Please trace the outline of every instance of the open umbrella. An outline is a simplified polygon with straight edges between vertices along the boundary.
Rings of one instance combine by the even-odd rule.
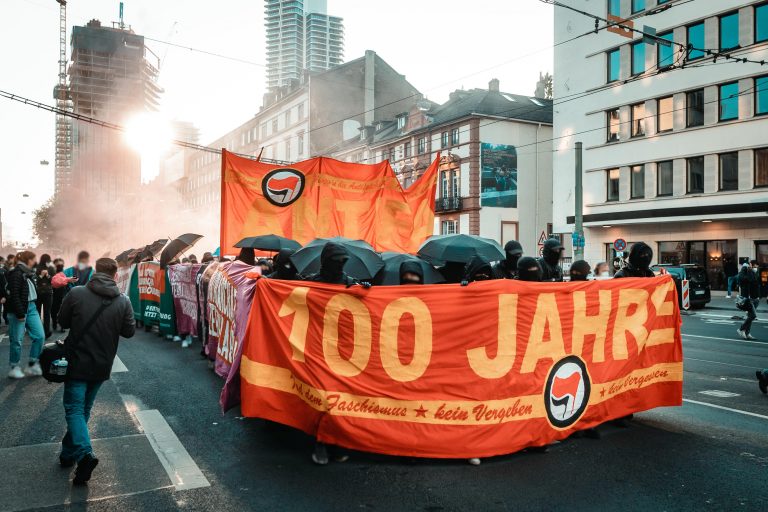
[[[278,252],[283,249],[287,249],[298,250],[302,245],[291,239],[272,234],[268,235],[264,235],[244,238],[235,244],[234,247],[239,248],[249,248],[267,251]]]
[[[376,275],[375,283],[381,285],[400,285],[400,267],[403,262],[408,261],[413,261],[420,265],[424,279],[423,284],[432,284],[441,283],[445,281],[442,275],[429,263],[413,255],[393,252],[383,252],[382,257],[384,262],[384,266],[380,272]]]
[[[128,249],[116,255],[115,259],[117,263],[124,263],[128,262],[128,261],[133,258],[130,257],[131,253],[135,252],[135,249]]]
[[[152,254],[155,259],[161,252],[169,240],[167,239],[158,239],[151,244],[147,246],[148,252],[149,250]]]
[[[334,238],[316,239],[294,253],[291,258],[298,272],[304,275],[318,272],[320,268],[320,258],[323,248],[327,243],[332,242],[342,245],[346,248],[349,254],[349,258],[343,270],[351,277],[362,280],[371,280],[384,265],[381,257],[370,244],[362,240],[354,240],[342,237],[332,237]]]
[[[168,264],[170,262],[178,258],[183,253],[193,246],[196,242],[202,238],[202,235],[188,233],[180,236],[171,241],[162,251],[160,258],[160,264],[161,268],[165,268]]]
[[[499,244],[494,240],[474,235],[458,234],[434,235],[424,242],[418,252],[419,256],[434,264],[439,264],[445,262],[453,262],[466,263],[475,256],[481,256],[490,261],[499,261],[505,259],[505,254]]]

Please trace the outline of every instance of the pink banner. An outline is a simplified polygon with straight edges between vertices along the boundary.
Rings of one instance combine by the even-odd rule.
[[[177,264],[168,267],[168,275],[171,286],[173,296],[177,331],[180,336],[190,335],[197,336],[198,314],[196,283],[196,277],[199,270],[202,266],[201,264]]]

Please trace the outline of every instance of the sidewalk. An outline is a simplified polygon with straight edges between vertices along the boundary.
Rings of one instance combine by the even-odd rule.
[[[735,300],[736,294],[733,295],[733,298],[729,299],[725,298],[725,292],[712,292],[711,302],[706,305],[705,309],[714,310],[724,310],[733,312],[734,315],[742,315],[744,314],[735,307]],[[757,308],[757,312],[764,311],[766,310],[766,303],[765,299],[761,299],[761,301]]]

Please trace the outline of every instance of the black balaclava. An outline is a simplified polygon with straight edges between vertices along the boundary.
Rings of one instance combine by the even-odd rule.
[[[645,270],[649,269],[653,258],[653,251],[650,246],[643,242],[637,242],[631,247],[628,258],[628,261],[631,266],[635,268]]]
[[[241,261],[249,265],[253,266],[256,264],[255,255],[255,250],[252,248],[241,248],[236,260]]]
[[[589,264],[584,260],[578,260],[573,262],[570,268],[570,275],[571,281],[586,281],[591,269]]]
[[[489,261],[485,258],[476,254],[466,265],[464,271],[464,281],[472,282],[477,280],[478,275],[484,275],[488,277],[479,280],[492,279],[492,269]]]
[[[446,283],[460,283],[464,274],[465,264],[461,262],[457,262],[447,261],[440,271],[444,278]]]
[[[297,271],[293,263],[289,257],[294,254],[295,250],[286,248],[280,250],[274,259],[275,272],[273,276],[278,279],[287,280],[292,280],[296,279]]]
[[[523,254],[523,249],[521,244],[518,241],[512,240],[505,243],[504,249],[506,256],[505,260],[502,263],[508,270],[512,271],[516,270],[518,261]]]
[[[543,278],[543,271],[538,261],[532,257],[523,257],[518,260],[517,266],[518,274],[518,279],[522,281],[531,281],[540,282]]]
[[[543,258],[548,264],[553,266],[558,264],[561,258],[561,252],[563,247],[559,240],[555,238],[551,238],[546,240],[544,244],[542,254]]]
[[[400,284],[417,284],[410,281],[406,282],[403,281],[403,275],[406,273],[412,273],[418,275],[420,279],[419,285],[424,283],[424,278],[422,266],[418,262],[410,260],[406,260],[401,263],[399,271],[400,277]]]
[[[324,281],[332,282],[341,281],[344,267],[349,258],[348,251],[343,245],[332,242],[328,242],[322,249],[320,261],[320,274]]]

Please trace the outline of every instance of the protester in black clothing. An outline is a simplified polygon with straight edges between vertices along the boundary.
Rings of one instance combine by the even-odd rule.
[[[739,269],[737,260],[733,255],[729,255],[724,258],[724,263],[723,268],[727,283],[727,293],[726,298],[732,298],[732,293],[734,289],[738,287],[738,277]]]
[[[518,241],[512,240],[506,243],[504,247],[506,258],[496,263],[493,267],[494,279],[515,279],[517,275],[517,263],[523,254],[523,249],[521,245]]]
[[[269,259],[261,258],[255,263],[260,266],[263,275],[267,275],[273,272],[274,270],[272,263]]]
[[[756,319],[756,306],[759,301],[759,282],[756,271],[756,261],[753,269],[748,263],[744,263],[738,275],[739,293],[739,301],[743,303],[747,315],[745,320],[737,331],[738,335],[747,340],[752,340],[756,339],[750,334],[752,322]]]
[[[237,261],[241,261],[249,265],[254,266],[256,265],[255,252],[254,248],[247,248],[245,247],[240,249],[240,251],[236,259]],[[261,260],[258,261],[261,263]]]
[[[211,252],[205,252],[202,257],[201,262],[201,263],[205,264],[214,261],[214,257]]]
[[[296,250],[285,248],[280,250],[274,258],[274,272],[270,273],[266,277],[274,279],[287,280],[297,280],[298,278],[297,271],[293,263],[290,258]]]
[[[461,283],[463,287],[474,281],[492,280],[493,272],[490,262],[484,257],[476,255],[465,265],[464,274]]]
[[[6,275],[7,269],[5,265],[5,258],[0,255],[0,304],[1,320],[8,324],[7,313],[7,308],[5,304],[7,300],[6,288],[7,286]]]
[[[589,263],[584,260],[578,260],[573,262],[570,268],[569,272],[571,281],[587,281],[591,270]]]
[[[52,315],[52,310],[53,288],[51,284],[51,280],[56,271],[51,262],[51,256],[48,254],[43,254],[40,258],[35,270],[36,276],[36,288],[37,294],[36,305],[38,313],[42,320],[46,339],[50,337],[52,333],[51,323]]]
[[[349,258],[348,251],[343,245],[332,242],[328,242],[323,248],[320,259],[320,271],[305,278],[306,281],[313,281],[334,284],[342,284],[348,286],[360,283],[357,280],[347,275],[344,271],[344,266]]]
[[[62,333],[63,331],[58,324],[58,314],[60,310],[61,304],[69,288],[65,286],[58,288],[53,288],[51,307],[51,313],[52,329]],[[60,258],[53,259],[53,264],[55,269],[55,273],[64,272],[64,261]]]
[[[192,254],[190,254],[188,258],[191,265],[192,264],[197,264],[198,262],[196,255]]]
[[[424,281],[423,270],[421,266],[418,262],[406,260],[401,263],[399,271],[400,277],[400,285],[417,284],[423,284]]]
[[[563,272],[560,263],[564,249],[559,239],[555,238],[551,238],[545,241],[542,252],[542,256],[538,260],[542,270],[542,281],[559,282],[563,282]]]
[[[446,284],[455,283],[460,283],[464,275],[465,267],[466,264],[462,262],[457,262],[447,261],[444,266],[438,269],[444,279]]]
[[[531,257],[523,257],[518,260],[517,267],[517,279],[523,281],[539,282],[542,281],[543,273],[541,266],[538,259]]]
[[[655,277],[653,271],[649,268],[653,259],[653,249],[643,242],[637,242],[630,248],[627,265],[614,274],[614,278],[643,277]]]

